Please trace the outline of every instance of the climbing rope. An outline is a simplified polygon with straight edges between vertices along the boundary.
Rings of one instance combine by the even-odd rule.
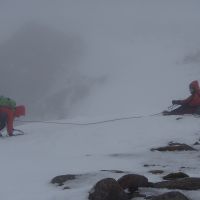
[[[157,116],[162,114],[162,112],[157,113],[148,115],[142,115],[134,116],[124,117],[116,118],[105,120],[98,121],[94,122],[81,123],[77,122],[62,122],[50,121],[34,120],[16,120],[14,121],[25,123],[37,123],[50,124],[65,125],[69,125],[84,126],[100,124],[108,123],[118,121],[133,119],[143,118],[146,117],[150,117]]]

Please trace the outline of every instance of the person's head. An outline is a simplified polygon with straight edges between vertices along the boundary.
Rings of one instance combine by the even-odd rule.
[[[192,81],[189,86],[190,93],[193,94],[200,90],[198,81],[196,80],[194,81]]]
[[[189,88],[191,94],[194,94],[195,92],[195,91],[194,87],[190,85]]]

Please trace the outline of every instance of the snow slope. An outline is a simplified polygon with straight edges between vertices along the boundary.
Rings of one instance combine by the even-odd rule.
[[[1,169],[0,173],[1,177],[1,196],[5,199],[32,199],[86,199],[88,192],[97,181],[104,177],[112,177],[117,178],[123,174],[104,173],[99,170],[122,170],[134,173],[144,174],[152,181],[157,181],[162,180],[160,176],[147,173],[152,169],[163,169],[165,174],[178,171],[182,167],[186,167],[183,171],[191,176],[200,176],[199,157],[199,152],[162,153],[149,151],[151,148],[166,145],[169,141],[182,142],[192,144],[200,138],[200,131],[199,118],[194,118],[190,116],[178,121],[173,117],[162,117],[150,117],[90,126],[71,126],[31,124],[19,127],[27,133],[27,135],[10,138],[1,138],[0,142],[1,162]],[[57,175],[68,174],[86,174],[82,181],[75,181],[68,185],[73,188],[70,190],[63,190],[61,188],[50,185],[50,180]],[[186,192],[186,195],[193,196],[198,200],[199,191],[191,193]],[[156,165],[149,168],[144,167],[145,164]]]
[[[166,1],[162,0],[142,1],[87,1],[41,1],[21,1],[26,11],[17,15],[20,22],[25,16],[29,16],[37,10],[38,14],[34,15],[34,19],[67,33],[78,34],[85,44],[84,53],[79,63],[78,68],[81,74],[87,77],[96,79],[98,83],[93,88],[87,98],[81,99],[73,108],[68,115],[69,117],[58,122],[92,122],[121,117],[144,115],[144,117],[88,126],[83,126],[36,123],[29,123],[17,126],[28,134],[23,136],[7,138],[0,138],[0,158],[1,162],[0,171],[0,195],[2,199],[7,200],[13,199],[18,200],[32,199],[45,200],[62,200],[66,199],[75,200],[79,199],[86,200],[90,189],[97,181],[104,177],[112,177],[117,178],[122,175],[109,172],[103,172],[99,170],[122,170],[134,173],[144,174],[152,181],[158,181],[162,178],[158,175],[153,175],[147,172],[151,169],[163,169],[165,173],[177,171],[184,167],[183,171],[192,176],[199,176],[199,152],[160,153],[149,151],[153,147],[164,145],[171,141],[192,144],[200,139],[200,126],[199,119],[191,116],[186,116],[181,120],[176,120],[177,117],[147,116],[165,110],[174,98],[183,98],[188,95],[188,85],[191,80],[199,78],[199,67],[200,59],[199,46],[200,40],[199,1],[174,0]],[[50,180],[58,175],[71,173],[84,175],[83,179],[70,183],[71,190],[63,190],[50,184]],[[185,194],[193,200],[197,200],[200,195],[200,191],[190,192],[188,190]],[[62,81],[63,77],[57,77],[59,85],[54,85],[53,90],[60,90],[64,88]],[[163,190],[146,190],[147,193],[163,192]],[[156,165],[146,169],[143,164]],[[15,9],[20,10],[20,3]],[[9,19],[12,23],[16,20]]]

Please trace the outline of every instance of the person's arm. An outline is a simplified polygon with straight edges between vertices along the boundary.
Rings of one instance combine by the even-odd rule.
[[[172,100],[172,104],[175,105],[186,105],[190,102],[192,102],[190,101],[194,98],[191,96],[189,96],[189,97],[183,100]]]

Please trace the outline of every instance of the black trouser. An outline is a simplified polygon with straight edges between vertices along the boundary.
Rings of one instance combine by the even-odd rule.
[[[5,113],[0,113],[0,130],[4,129],[6,125],[7,121],[7,114]]]
[[[199,111],[200,106],[199,108],[199,106],[193,106],[183,105],[171,111],[169,111],[168,115],[177,115],[190,114],[200,114],[200,113],[198,113]]]

